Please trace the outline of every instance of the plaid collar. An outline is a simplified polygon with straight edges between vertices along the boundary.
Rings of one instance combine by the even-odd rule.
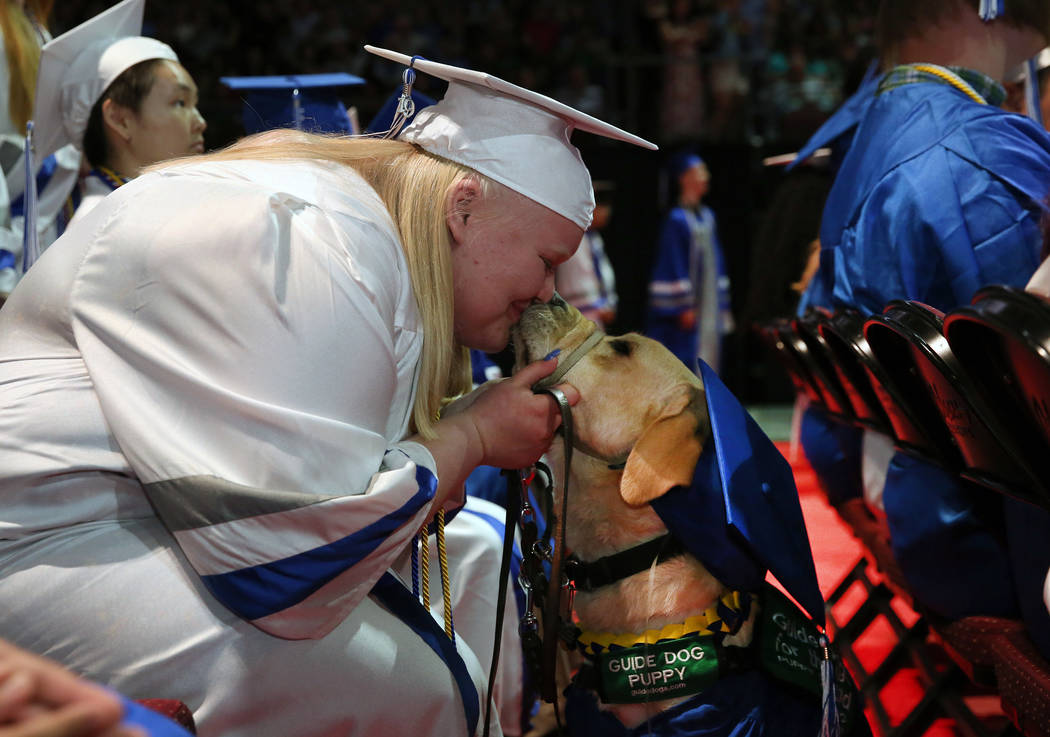
[[[130,178],[122,176],[113,170],[101,165],[91,169],[90,175],[94,176],[102,181],[112,190],[116,189],[130,181]]]
[[[961,67],[946,67],[964,80],[990,105],[997,107],[1001,106],[1007,97],[1004,87],[993,79],[977,71]],[[880,95],[888,90],[917,82],[935,82],[949,85],[947,81],[937,76],[915,68],[915,65],[899,65],[885,74],[876,91],[876,95]]]

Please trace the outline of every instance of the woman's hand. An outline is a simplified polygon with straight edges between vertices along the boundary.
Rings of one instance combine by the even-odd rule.
[[[143,734],[140,730],[120,728],[119,723],[124,710],[117,696],[95,685],[80,679],[57,664],[21,650],[0,640],[0,737],[124,737]]]
[[[464,480],[478,465],[489,465],[502,468],[523,468],[535,462],[550,446],[554,432],[561,423],[561,415],[556,403],[549,395],[532,393],[532,385],[552,373],[557,365],[556,359],[528,364],[511,377],[487,382],[464,397],[448,405],[436,427],[437,437],[430,439],[412,438],[429,449],[437,465],[439,482],[434,502],[435,509],[443,506],[448,499],[461,492]],[[571,405],[579,402],[579,392],[569,384],[558,384]]]
[[[549,395],[532,393],[532,385],[555,371],[557,363],[554,359],[528,364],[511,377],[487,382],[463,399],[470,403],[457,411],[469,416],[477,432],[482,452],[482,459],[479,464],[507,468],[522,468],[535,462],[550,447],[554,433],[561,422],[561,415],[556,402]],[[571,406],[579,401],[579,392],[569,384],[558,384],[558,388],[562,390]]]

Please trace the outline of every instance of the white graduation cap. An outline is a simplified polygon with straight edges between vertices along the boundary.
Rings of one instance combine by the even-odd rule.
[[[1046,47],[1039,52],[1036,56],[1014,68],[1007,79],[1015,83],[1019,83],[1025,81],[1030,69],[1036,72],[1040,72],[1050,66],[1050,47]]]
[[[570,141],[572,130],[577,129],[654,150],[658,147],[650,142],[557,101],[485,73],[413,57],[366,44],[366,51],[450,82],[447,92],[441,101],[418,112],[413,121],[400,132],[399,139],[415,143],[434,155],[465,165],[551,209],[585,229],[590,225],[594,202],[591,178],[579,152]]]
[[[34,111],[34,152],[38,161],[70,142],[80,148],[92,108],[108,87],[120,74],[137,63],[151,59],[179,60],[168,45],[154,39],[140,36],[143,18],[145,0],[124,0],[42,46],[37,82]]]
[[[1050,67],[1050,47],[1046,47],[1035,56],[1019,65],[1016,69],[1009,74],[1008,79],[1014,83],[1023,83],[1026,114],[1035,122],[1043,128],[1041,92],[1039,82],[1039,73]]]

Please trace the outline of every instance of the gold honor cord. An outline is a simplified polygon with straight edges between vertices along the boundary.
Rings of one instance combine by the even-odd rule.
[[[436,532],[443,601],[443,620],[445,633],[449,638],[454,640],[454,634],[451,605],[451,592],[445,535],[445,510],[441,509],[437,512],[436,523]],[[420,571],[422,602],[424,607],[429,611],[431,606],[430,591],[430,558],[428,526],[424,525],[420,531],[421,548],[420,553]]]
[[[980,104],[987,104],[986,100],[969,84],[963,79],[952,71],[939,66],[927,64],[915,64],[911,67],[916,70],[930,74],[939,78],[961,91],[976,102]]]
[[[450,639],[454,640],[451,606],[451,596],[447,555],[445,540],[445,509],[440,509],[437,516],[437,540],[443,599],[443,616],[445,633]]]
[[[421,549],[420,554],[421,589],[423,606],[428,610],[430,609],[429,578],[429,536],[427,526],[425,523],[420,532]]]

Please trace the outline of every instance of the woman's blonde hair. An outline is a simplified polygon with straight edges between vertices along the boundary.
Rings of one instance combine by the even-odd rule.
[[[353,168],[378,192],[398,229],[422,323],[424,339],[413,414],[413,429],[424,437],[433,437],[433,427],[444,399],[471,390],[469,352],[454,339],[454,299],[451,260],[451,237],[446,222],[446,201],[449,190],[462,179],[475,176],[484,198],[504,188],[471,169],[432,155],[407,142],[374,138],[306,134],[298,131],[269,131],[245,138],[220,151],[202,156],[186,157],[154,168],[206,161],[241,160],[317,160],[334,162]]]
[[[8,106],[10,118],[17,131],[24,132],[28,121],[32,115],[41,46],[43,41],[42,32],[52,5],[52,0],[27,0],[24,9],[10,0],[0,0],[0,29],[2,33],[9,78],[9,93]]]

